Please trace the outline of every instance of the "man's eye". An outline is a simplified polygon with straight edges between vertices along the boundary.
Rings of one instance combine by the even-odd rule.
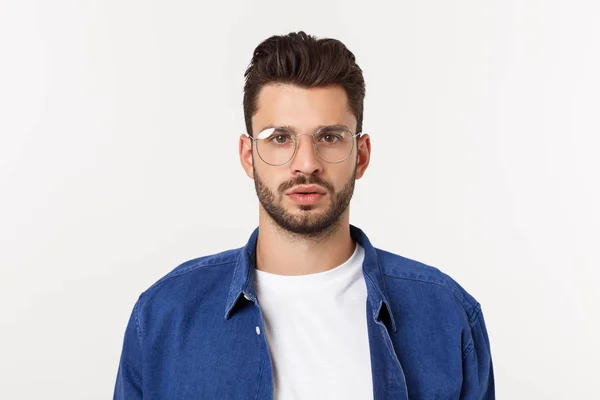
[[[321,142],[332,143],[336,143],[338,142],[343,138],[339,135],[338,135],[330,133],[324,133],[319,137],[319,141]]]
[[[290,139],[289,135],[285,134],[279,134],[277,135],[273,135],[270,141],[277,144],[283,144],[287,143]]]

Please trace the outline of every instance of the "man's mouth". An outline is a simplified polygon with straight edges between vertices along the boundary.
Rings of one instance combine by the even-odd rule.
[[[303,194],[301,195],[316,194],[323,195],[327,192],[322,188],[317,185],[302,185],[297,187],[289,194]]]
[[[315,192],[294,192],[288,195],[292,200],[299,204],[304,205],[311,205],[316,203],[323,198],[326,194]]]

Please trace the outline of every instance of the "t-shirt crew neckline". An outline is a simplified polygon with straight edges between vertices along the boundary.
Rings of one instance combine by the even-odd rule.
[[[352,267],[365,250],[355,241],[355,248],[353,254],[345,262],[338,266],[326,271],[316,273],[300,275],[283,275],[275,274],[255,269],[255,277],[257,285],[273,290],[282,291],[289,289],[315,288],[317,286],[327,285],[336,282],[347,277],[355,272],[356,268]]]

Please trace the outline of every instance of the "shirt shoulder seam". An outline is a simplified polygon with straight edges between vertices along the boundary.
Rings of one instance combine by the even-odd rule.
[[[144,295],[155,287],[168,280],[172,278],[178,277],[186,274],[200,268],[209,267],[217,267],[229,264],[236,263],[237,258],[233,258],[233,259],[225,261],[220,260],[219,262],[208,260],[209,261],[202,260],[193,262],[188,266],[182,267],[181,269],[177,270],[178,267],[164,276],[154,283],[143,292],[140,297]],[[182,266],[186,263],[184,263],[179,266]]]
[[[417,277],[413,277],[392,275],[384,272],[383,275],[395,279],[399,279],[403,280],[414,281],[438,286],[443,288],[452,294],[452,295],[459,303],[464,310],[467,316],[471,328],[477,317],[478,311],[480,308],[479,303],[474,299],[475,303],[470,303],[464,296],[460,296],[456,294],[454,290],[446,284],[435,281],[425,279],[421,279]]]
[[[139,321],[139,305],[140,307],[139,301],[137,301],[134,306],[134,318],[136,327],[136,331],[140,348],[141,350],[142,342],[142,332],[141,327]],[[141,299],[141,294],[140,297]]]
[[[469,319],[469,323],[471,328],[472,329],[479,318],[481,314],[481,307],[479,303],[477,303],[476,308],[473,313],[473,317]],[[468,357],[474,348],[474,340],[472,335],[469,341],[463,352],[463,361]]]
[[[474,342],[472,338],[471,338],[468,344],[463,352],[462,357],[463,361],[467,358],[472,351],[474,347]]]

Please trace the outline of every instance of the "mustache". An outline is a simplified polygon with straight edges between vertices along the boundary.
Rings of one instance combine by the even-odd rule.
[[[291,180],[284,182],[279,185],[278,189],[279,193],[283,193],[288,190],[295,186],[302,185],[318,185],[326,189],[327,191],[332,192],[334,191],[333,185],[326,181],[315,175],[306,176],[305,174]]]

